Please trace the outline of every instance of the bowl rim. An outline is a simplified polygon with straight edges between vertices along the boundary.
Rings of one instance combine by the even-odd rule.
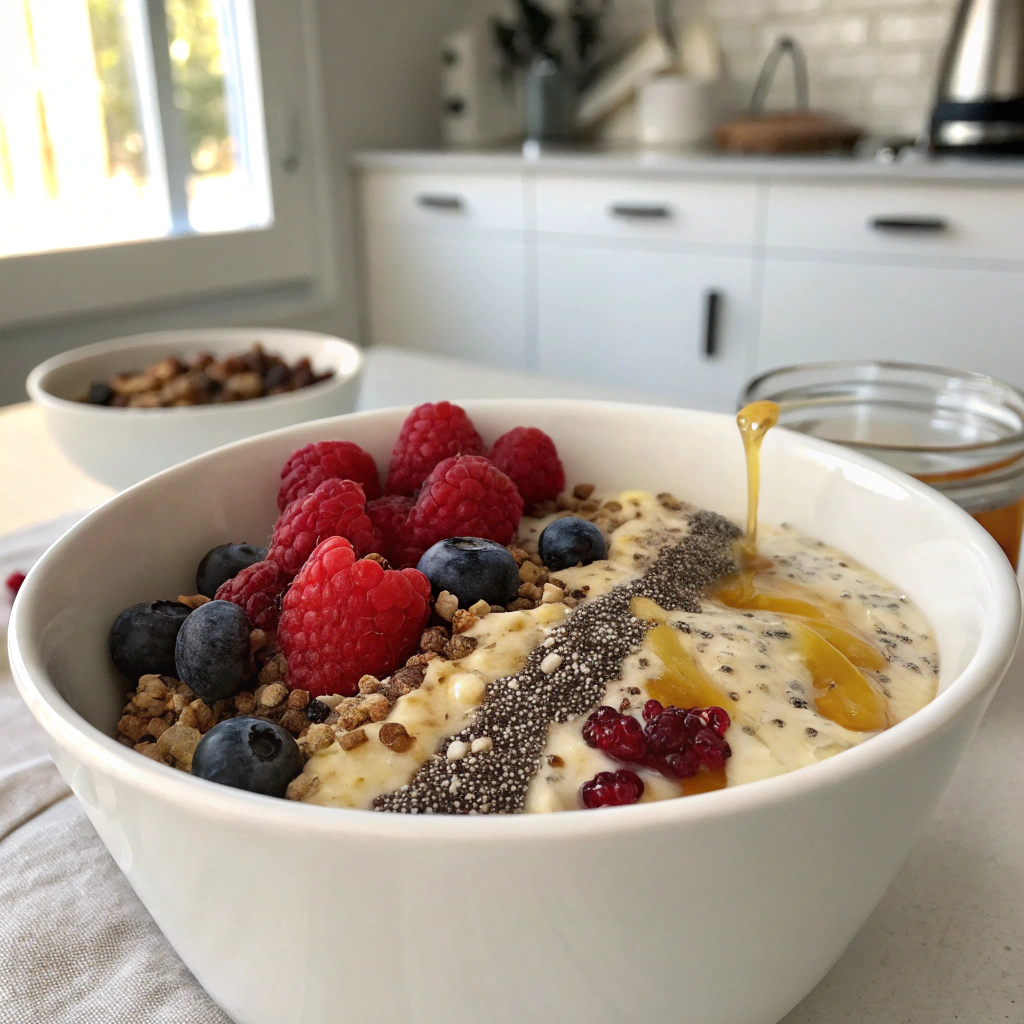
[[[432,842],[478,843],[570,840],[592,835],[632,834],[735,816],[750,809],[786,803],[864,773],[943,732],[970,705],[997,687],[1014,653],[1021,626],[1021,590],[1001,548],[980,525],[943,495],[898,471],[847,448],[778,427],[772,434],[784,439],[789,457],[827,459],[868,473],[929,503],[954,511],[992,590],[992,612],[986,619],[978,649],[958,677],[929,704],[887,731],[834,757],[788,773],[705,794],[603,810],[600,814],[562,813],[470,816],[388,814],[359,809],[324,807],[253,794],[199,779],[138,755],[82,718],[59,694],[29,639],[36,580],[58,562],[93,518],[102,515],[108,504],[130,501],[137,492],[158,487],[182,467],[233,448],[238,450],[299,429],[337,430],[337,426],[412,408],[407,406],[341,415],[277,430],[227,445],[160,473],[107,500],[52,545],[31,570],[14,604],[8,632],[11,668],[20,693],[53,742],[77,760],[147,796],[173,803],[201,818],[284,832],[300,831],[327,836],[347,835]],[[585,416],[626,409],[639,415],[667,408],[582,400],[565,403]],[[547,400],[467,400],[466,411],[508,409],[528,415],[530,407],[548,407]],[[732,421],[728,414],[671,408],[684,416]]]
[[[278,405],[304,400],[344,386],[360,376],[366,366],[363,349],[351,341],[326,333],[276,327],[264,328],[231,327],[225,328],[180,329],[138,333],[96,342],[54,355],[32,369],[26,380],[26,389],[32,401],[54,410],[150,421],[164,417],[237,415],[247,409],[264,408],[264,402]],[[265,338],[272,343],[278,343],[289,337],[326,342],[340,348],[333,365],[334,377],[294,391],[237,402],[155,409],[99,406],[61,397],[47,389],[47,378],[57,371],[89,358],[114,352],[122,348],[156,348],[182,341],[210,342],[259,341]],[[352,360],[351,368],[343,372],[341,363]]]

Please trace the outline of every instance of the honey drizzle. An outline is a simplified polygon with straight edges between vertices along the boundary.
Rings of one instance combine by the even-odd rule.
[[[743,441],[746,460],[748,487],[748,508],[746,534],[743,549],[746,556],[751,559],[756,555],[762,445],[767,432],[778,423],[780,407],[775,403],[765,400],[749,404],[738,413],[736,419]]]

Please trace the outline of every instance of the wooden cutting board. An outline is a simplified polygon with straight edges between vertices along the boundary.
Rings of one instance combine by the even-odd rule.
[[[808,153],[852,149],[863,134],[860,129],[828,113],[802,112],[772,113],[755,117],[747,117],[724,123],[716,129],[716,142],[720,148],[727,151],[754,154]]]

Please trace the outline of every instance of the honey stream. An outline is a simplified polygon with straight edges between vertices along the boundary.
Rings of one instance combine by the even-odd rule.
[[[767,432],[778,422],[779,406],[765,400],[745,407],[736,417],[745,449],[748,484],[748,508],[746,536],[737,545],[738,572],[721,582],[708,596],[730,608],[776,613],[783,619],[812,678],[816,711],[822,716],[852,731],[865,732],[881,730],[892,724],[888,703],[877,681],[866,673],[883,671],[888,660],[872,639],[847,622],[840,607],[830,604],[806,588],[778,576],[773,563],[757,552],[757,535],[762,445]],[[647,635],[649,645],[665,666],[665,673],[649,685],[650,696],[663,704],[684,707],[704,707],[724,704],[729,698],[686,649],[678,631],[670,623],[666,612],[647,598],[633,598],[632,614],[653,624]],[[703,772],[683,786],[684,794],[725,786],[724,776],[713,780]]]

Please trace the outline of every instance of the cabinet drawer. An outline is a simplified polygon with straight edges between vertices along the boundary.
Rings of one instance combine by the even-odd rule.
[[[523,185],[522,176],[515,174],[470,174],[374,172],[363,176],[364,215],[368,225],[388,224],[443,233],[467,229],[523,231],[525,227]]]
[[[756,239],[758,185],[747,182],[728,182],[613,179],[543,176],[536,180],[537,231],[624,240],[655,241],[752,247]]]
[[[768,204],[767,244],[769,249],[795,248],[901,257],[979,258],[1024,260],[1024,189],[1011,187],[956,187],[819,184],[771,185]]]

